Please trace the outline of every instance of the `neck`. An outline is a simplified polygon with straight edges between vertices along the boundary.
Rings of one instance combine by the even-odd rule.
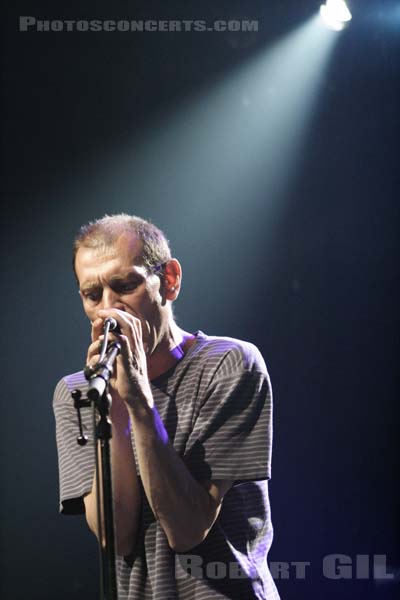
[[[170,369],[181,359],[195,340],[194,336],[178,327],[172,319],[168,325],[166,333],[154,351],[147,359],[148,375],[150,380],[154,379]]]

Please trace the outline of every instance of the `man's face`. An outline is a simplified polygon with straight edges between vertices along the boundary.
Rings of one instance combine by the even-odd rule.
[[[140,266],[141,258],[141,243],[134,235],[122,235],[114,245],[107,248],[94,249],[82,247],[77,251],[75,265],[84,311],[92,323],[97,318],[99,310],[114,308],[125,311],[141,320],[144,346],[149,352],[153,352],[163,336],[168,319],[168,314],[161,294],[159,277],[154,274],[149,275],[144,267]]]

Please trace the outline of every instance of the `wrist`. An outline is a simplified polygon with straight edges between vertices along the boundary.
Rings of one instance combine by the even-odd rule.
[[[110,419],[114,427],[120,430],[130,429],[130,419],[129,414],[127,408],[125,404],[122,400],[117,394],[113,393],[112,396],[112,401],[110,411]]]
[[[152,447],[160,443],[163,445],[167,444],[169,439],[167,432],[159,414],[155,406],[151,407],[148,404],[144,406],[139,404],[133,408],[129,407],[129,412],[131,420],[133,435],[136,443],[143,447]]]
[[[151,421],[153,417],[153,413],[155,409],[153,399],[148,400],[147,398],[137,396],[126,401],[127,410],[131,423],[138,422],[142,422]]]
[[[150,386],[150,384],[146,381],[134,386],[131,393],[126,395],[124,398],[125,405],[130,414],[133,413],[133,416],[149,414],[154,408],[154,400]]]

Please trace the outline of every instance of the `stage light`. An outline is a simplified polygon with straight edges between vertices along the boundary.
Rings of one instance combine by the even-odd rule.
[[[326,25],[333,30],[338,31],[342,30],[348,23],[351,20],[352,16],[346,3],[344,0],[327,0],[326,4],[320,6],[320,13]]]

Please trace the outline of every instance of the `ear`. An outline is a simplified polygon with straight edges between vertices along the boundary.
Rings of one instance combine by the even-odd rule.
[[[182,279],[182,269],[180,264],[177,259],[173,258],[166,262],[164,269],[164,275],[163,288],[166,300],[174,301],[178,297],[181,285]]]

